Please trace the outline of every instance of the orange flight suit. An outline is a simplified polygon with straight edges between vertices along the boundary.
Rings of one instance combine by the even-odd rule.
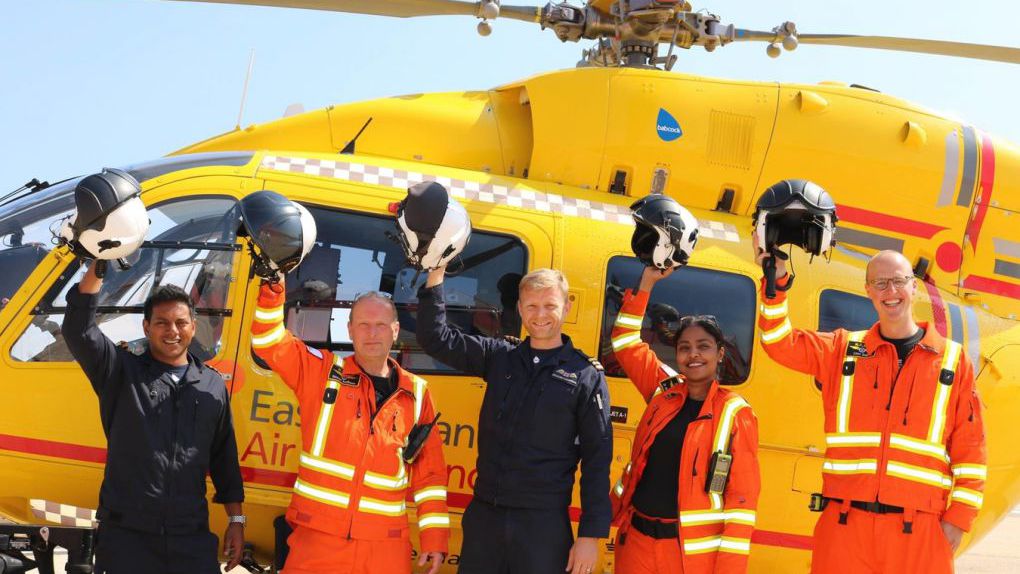
[[[611,493],[615,524],[619,526],[615,566],[617,574],[688,573],[746,573],[761,483],[757,456],[758,438],[756,417],[744,399],[713,381],[698,417],[688,426],[681,450],[678,501],[679,539],[654,539],[630,527],[634,511],[631,500],[647,463],[648,451],[658,433],[681,409],[687,397],[687,388],[682,379],[666,365],[662,364],[648,345],[641,340],[640,330],[649,296],[648,292],[631,293],[628,289],[612,332],[612,343],[616,358],[648,404],[636,431],[630,462]],[[720,451],[730,453],[733,458],[729,479],[721,496],[705,492],[712,454]]]
[[[408,434],[415,422],[432,423],[435,411],[425,380],[390,363],[399,373],[398,389],[381,405],[376,405],[373,383],[350,356],[342,360],[327,351],[312,349],[293,336],[284,326],[284,294],[265,284],[260,292],[252,330],[252,347],[297,395],[301,414],[302,447],[298,476],[286,517],[295,530],[289,540],[290,551],[285,567],[286,574],[411,573],[411,550],[406,502],[414,500],[423,552],[447,552],[449,529],[446,499],[447,472],[439,432],[432,432],[415,460],[408,464],[401,458]]]
[[[925,335],[899,368],[895,346],[881,338],[878,323],[867,331],[822,333],[791,328],[785,291],[779,291],[774,299],[765,299],[763,281],[759,323],[762,343],[767,354],[780,364],[812,376],[821,384],[826,442],[822,494],[831,500],[816,525],[812,572],[952,572],[952,554],[939,524],[941,520],[968,531],[982,504],[987,469],[981,406],[975,387],[972,366],[958,343],[946,340],[924,322]],[[871,502],[871,509],[853,508]]]

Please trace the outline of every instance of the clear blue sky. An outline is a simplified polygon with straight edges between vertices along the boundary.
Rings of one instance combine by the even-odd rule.
[[[516,21],[497,21],[492,37],[478,37],[472,17],[435,17],[410,20],[309,11],[149,0],[34,0],[3,3],[0,29],[0,195],[33,177],[53,181],[102,168],[151,159],[235,126],[250,48],[256,48],[256,59],[243,124],[279,118],[289,104],[300,102],[309,110],[332,104],[406,93],[489,88],[547,70],[573,67],[584,44],[561,44],[550,32]],[[1020,66],[941,57],[910,56],[891,52],[805,46],[774,61],[765,56],[763,44],[731,45],[710,54],[702,50],[682,51],[676,70],[717,77],[806,82],[836,80],[867,85],[947,113],[1020,145]],[[1019,46],[1020,3],[986,0],[966,2],[905,0],[877,3],[842,0],[714,1],[695,4],[742,28],[769,29],[787,19],[796,22],[801,32],[832,32],[916,37]],[[505,1],[509,4],[538,4],[537,0]]]

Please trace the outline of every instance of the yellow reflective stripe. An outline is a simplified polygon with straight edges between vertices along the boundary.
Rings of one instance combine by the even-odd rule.
[[[722,536],[711,536],[687,540],[683,541],[684,552],[687,554],[699,554],[716,551],[720,547],[722,540]]]
[[[301,495],[311,499],[325,504],[342,508],[347,508],[350,501],[350,496],[346,493],[329,489],[312,486],[304,482],[300,478],[295,481],[294,488],[295,492]]]
[[[762,332],[761,339],[763,344],[772,344],[784,338],[792,332],[792,326],[788,318],[787,318],[778,326],[771,330]]]
[[[271,323],[282,322],[284,318],[284,306],[282,305],[276,307],[270,308],[256,307],[254,317],[257,322],[266,323]]]
[[[680,513],[680,521],[683,526],[695,526],[722,522],[744,524],[753,526],[756,521],[756,511],[741,509],[734,510],[712,511],[684,511]]]
[[[941,443],[946,421],[949,399],[953,385],[947,385],[940,382],[937,385],[936,397],[932,406],[931,421],[928,436],[928,441]],[[947,340],[940,369],[955,372],[958,366],[962,350],[962,346],[954,341]]]
[[[315,457],[321,457],[323,453],[325,445],[325,439],[327,435],[333,412],[334,403],[326,403],[325,400],[317,421],[312,446],[311,455]],[[327,382],[326,388],[335,390],[339,388],[339,383],[331,380]]]
[[[643,322],[643,317],[620,312],[615,322],[615,326],[623,328],[636,329],[640,329]]]
[[[882,433],[854,432],[856,433],[826,433],[826,443],[827,447],[865,447],[872,446],[877,447],[881,445]]]
[[[416,505],[426,501],[433,500],[446,500],[447,496],[447,488],[443,486],[437,486],[425,488],[414,493],[414,501]]]
[[[751,542],[749,538],[739,538],[723,536],[720,541],[719,550],[723,552],[727,552],[741,554],[749,554]]]
[[[842,434],[848,433],[849,429],[850,408],[851,404],[853,390],[854,374],[849,375],[841,375],[840,388],[837,404],[837,433]],[[848,348],[850,343],[861,342],[867,331],[855,331],[848,334]],[[855,364],[858,357],[848,356],[844,350],[844,363],[848,361]]]
[[[756,522],[756,511],[741,509],[736,510],[728,510],[724,511],[725,517],[725,521],[727,524],[731,523],[742,524],[751,526],[755,526]]]
[[[898,462],[889,461],[886,468],[887,474],[906,480],[923,484],[949,489],[952,485],[952,481],[950,477],[940,472],[925,468]]]
[[[418,519],[419,530],[423,530],[428,528],[443,527],[450,527],[450,520],[448,515],[444,513],[431,513],[422,515]]]
[[[823,472],[827,472],[833,474],[873,474],[877,472],[878,462],[876,459],[838,460],[826,459],[823,463]]]
[[[774,319],[788,315],[788,304],[786,300],[781,303],[773,305],[761,304],[760,309],[760,314],[764,317],[770,319]]]
[[[950,461],[944,445],[940,443],[929,442],[898,434],[890,434],[890,447],[918,454],[930,456],[947,463]]]
[[[623,334],[612,340],[612,344],[614,351],[618,351],[638,343],[642,340],[639,332],[628,332],[630,333]]]
[[[277,326],[265,333],[258,335],[253,335],[251,341],[252,347],[259,349],[271,346],[280,342],[284,337],[286,330],[283,323],[279,323]]]
[[[742,408],[749,407],[748,403],[742,398],[738,396],[733,396],[725,403],[724,408],[715,432],[715,436],[713,442],[713,452],[727,452],[729,435],[736,415]]]
[[[986,465],[974,464],[956,464],[952,466],[952,472],[955,478],[968,478],[986,480],[987,478],[987,469]]]
[[[370,472],[366,472],[364,478],[364,484],[380,490],[401,490],[407,487],[408,480],[404,468],[403,462],[401,459],[399,472],[397,476],[386,475]]]
[[[951,493],[950,499],[961,502],[980,510],[983,505],[983,493],[970,489],[958,487],[954,487]]]
[[[348,480],[353,479],[355,472],[355,467],[346,464],[317,457],[303,451],[300,455],[300,465],[313,470]]]
[[[390,502],[364,497],[362,497],[357,505],[359,511],[368,513],[389,516],[399,516],[405,514],[406,510],[406,506],[404,501],[394,502]]]
[[[427,385],[426,381],[423,378],[413,375],[415,408],[414,417],[414,424],[418,424],[420,419],[421,413],[423,406],[424,396]]]

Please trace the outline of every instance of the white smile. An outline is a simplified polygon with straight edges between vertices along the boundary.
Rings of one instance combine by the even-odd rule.
[[[890,308],[894,308],[898,306],[902,303],[902,299],[893,299],[887,300],[882,302],[883,306]]]
[[[171,345],[175,345],[180,343],[181,342],[179,338],[177,339],[163,339],[164,344]]]
[[[688,363],[688,367],[692,368],[696,368],[704,366],[705,363],[701,362],[691,362],[693,363]]]

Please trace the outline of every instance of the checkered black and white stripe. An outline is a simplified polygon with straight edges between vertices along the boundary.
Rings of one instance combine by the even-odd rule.
[[[270,170],[304,174],[391,187],[403,190],[410,186],[423,181],[435,181],[447,188],[452,197],[544,212],[558,213],[569,216],[627,225],[634,225],[629,207],[541,192],[518,186],[506,186],[452,178],[379,166],[332,160],[266,155],[261,162],[261,167]],[[703,238],[740,242],[735,226],[716,221],[699,220],[699,236]]]
[[[29,502],[32,513],[36,518],[42,521],[69,527],[94,528],[97,526],[95,509],[82,508],[40,499],[31,499]]]

